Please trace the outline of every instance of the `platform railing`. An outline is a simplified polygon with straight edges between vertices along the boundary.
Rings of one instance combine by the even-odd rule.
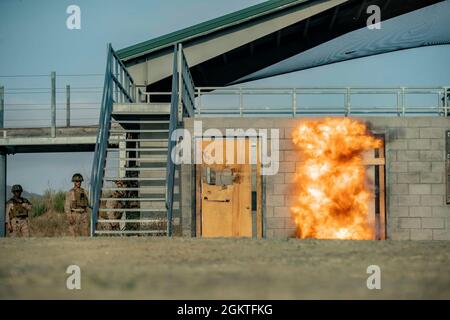
[[[257,116],[280,116],[289,117],[322,115],[337,115],[348,116],[355,115],[368,116],[372,115],[387,116],[431,115],[448,116],[450,112],[450,87],[436,87],[424,88],[400,87],[368,88],[358,87],[302,88],[272,87],[195,87],[196,96],[195,111],[196,116],[234,116],[238,117]],[[328,95],[333,104],[319,105],[313,102],[323,100]],[[430,101],[422,102],[422,106],[417,104],[418,96]],[[356,101],[362,97],[364,101]],[[372,105],[375,101],[380,105]]]

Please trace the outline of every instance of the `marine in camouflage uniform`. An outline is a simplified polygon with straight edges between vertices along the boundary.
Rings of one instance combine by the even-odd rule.
[[[74,186],[66,195],[64,210],[67,215],[69,224],[69,231],[70,235],[74,236],[78,235],[87,236],[89,235],[89,213],[88,206],[89,208],[88,194],[86,190],[81,187],[81,184],[84,179],[81,174],[77,173],[72,176],[72,182],[74,182]]]
[[[21,197],[23,190],[21,185],[13,185],[11,191],[14,196],[6,202],[6,220],[7,228],[9,232],[11,237],[30,237],[29,226],[29,213],[32,208],[31,203],[26,199]]]
[[[124,212],[117,209],[123,209],[127,207],[126,201],[119,200],[126,197],[126,192],[123,190],[115,190],[106,202],[106,209],[111,209],[113,210],[108,210],[103,214],[101,214],[101,218],[107,220],[120,220]],[[100,225],[102,230],[115,231],[120,231],[120,222],[111,222],[109,223],[101,223]],[[117,188],[120,189],[125,188],[125,183],[121,180],[117,180],[115,183]]]

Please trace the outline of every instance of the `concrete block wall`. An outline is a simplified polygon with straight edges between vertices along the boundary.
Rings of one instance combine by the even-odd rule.
[[[434,117],[409,117],[405,118],[383,117],[358,118],[365,122],[373,132],[386,134],[386,199],[387,235],[389,239],[400,240],[450,240],[450,205],[446,205],[445,166],[445,131],[450,129],[450,119]],[[265,185],[266,201],[265,206],[266,234],[267,238],[283,238],[295,236],[295,225],[289,209],[294,203],[293,186],[293,178],[301,160],[291,137],[292,130],[303,120],[299,118],[294,119],[282,118],[196,118],[202,121],[203,130],[214,127],[225,133],[225,129],[230,128],[279,129],[279,147],[280,164],[278,174],[265,177]],[[183,234],[192,234],[193,205],[192,196],[182,196]],[[183,166],[182,177],[184,181],[193,179],[191,166]],[[186,129],[193,131],[193,119],[187,119],[184,124]],[[188,194],[192,195],[192,189],[196,185],[189,184]],[[313,120],[313,118],[302,118],[306,120]]]

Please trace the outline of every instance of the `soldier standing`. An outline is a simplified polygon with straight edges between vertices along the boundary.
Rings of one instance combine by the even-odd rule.
[[[17,184],[12,186],[11,192],[13,193],[13,197],[7,201],[6,206],[6,221],[8,230],[10,233],[11,237],[30,237],[29,228],[29,212],[32,208],[31,203],[26,199],[21,197],[23,190],[22,186]]]
[[[69,232],[72,236],[76,236],[77,227],[81,225],[81,236],[89,236],[89,219],[88,208],[89,204],[87,191],[81,187],[82,181],[84,180],[81,174],[75,173],[72,177],[72,182],[74,183],[74,187],[66,194],[64,210],[68,217],[69,227]]]
[[[111,210],[106,211],[106,215],[102,217],[107,220],[118,220],[122,218],[123,212],[117,209],[122,209],[126,208],[126,202],[120,199],[125,198],[125,191],[119,189],[124,189],[125,185],[124,181],[118,179],[115,183],[118,189],[114,191],[106,202],[106,208]],[[120,229],[120,222],[111,222],[109,223],[102,223],[102,230],[119,231]]]

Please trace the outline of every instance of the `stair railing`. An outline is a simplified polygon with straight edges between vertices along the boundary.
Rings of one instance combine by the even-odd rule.
[[[174,47],[173,66],[172,85],[170,115],[169,134],[168,147],[168,153],[166,175],[166,198],[167,220],[167,235],[172,237],[173,229],[173,205],[175,178],[175,167],[173,151],[176,141],[172,139],[173,132],[176,130],[179,124],[185,116],[190,117],[194,117],[195,111],[195,93],[194,84],[185,55],[183,51],[182,44],[176,44]]]
[[[91,226],[90,235],[94,236],[97,221],[105,168],[108,143],[109,139],[111,123],[111,116],[114,102],[133,103],[136,99],[136,90],[134,82],[131,76],[128,72],[125,66],[118,57],[110,44],[107,45],[107,60],[105,73],[103,93],[99,121],[99,125],[97,134],[93,164],[91,174],[91,185],[90,200],[92,208],[91,221]]]

